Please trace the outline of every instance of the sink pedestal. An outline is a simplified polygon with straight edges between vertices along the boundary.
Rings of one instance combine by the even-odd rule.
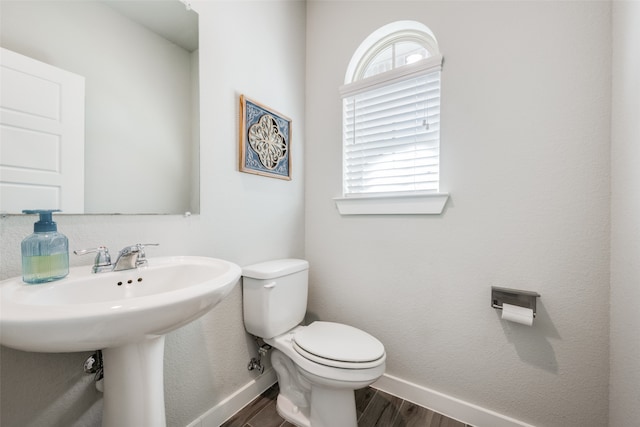
[[[147,426],[162,427],[166,426],[164,399],[163,362],[165,335],[145,339],[141,342],[103,349],[104,387],[103,415],[102,426],[107,427],[138,426]]]

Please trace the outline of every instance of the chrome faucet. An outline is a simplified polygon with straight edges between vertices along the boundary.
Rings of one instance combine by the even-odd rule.
[[[146,255],[144,251],[144,245],[140,244],[135,244],[137,245],[128,246],[120,250],[117,258],[114,264],[113,271],[127,270],[137,268],[146,265],[147,263]]]
[[[100,246],[92,249],[75,250],[73,254],[82,255],[93,253],[97,253],[92,270],[95,273],[99,273],[113,271],[117,271],[133,269],[144,266],[148,263],[144,249],[147,246],[158,246],[158,244],[137,244],[128,246],[120,250],[116,259],[115,263],[111,264],[111,259],[108,248],[104,246]]]

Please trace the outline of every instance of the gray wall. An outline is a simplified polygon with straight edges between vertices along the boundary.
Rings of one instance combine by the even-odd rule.
[[[219,257],[244,265],[277,257],[302,257],[304,237],[304,40],[305,4],[301,2],[230,2],[194,3],[200,15],[201,106],[202,110],[201,143],[201,215],[185,218],[178,216],[57,216],[59,230],[67,235],[72,249],[106,245],[114,250],[134,242],[159,242],[162,246],[148,249],[149,256],[179,254]],[[254,342],[245,334],[242,321],[241,290],[239,285],[229,297],[203,318],[167,336],[165,356],[165,380],[168,426],[184,426],[245,385],[256,375],[246,371],[246,363],[256,354]],[[101,395],[94,390],[90,376],[81,375],[82,363],[89,353],[57,354],[26,353],[2,347],[0,353],[0,426],[98,426],[101,414]],[[238,96],[245,94],[291,117],[293,121],[293,180],[289,181],[260,177],[238,172]],[[33,217],[13,216],[0,219],[0,279],[20,275],[20,240],[32,232]],[[88,258],[71,258],[74,265],[91,263]]]
[[[553,427],[607,425],[608,361],[610,108],[611,90],[611,18],[609,2],[385,2],[363,2],[309,2],[308,6],[307,39],[306,255],[311,265],[310,310],[318,317],[352,324],[371,332],[385,344],[388,354],[387,374],[534,425]],[[341,104],[338,92],[352,54],[369,34],[386,23],[404,19],[418,20],[434,31],[445,59],[442,77],[441,156],[441,190],[452,195],[442,216],[340,217],[331,198],[341,195]],[[489,305],[490,285],[529,289],[541,293],[538,316],[532,328],[503,322]]]
[[[640,419],[640,339],[638,335],[640,328],[639,302],[640,298],[640,219],[640,121],[640,54],[640,3],[632,1],[614,1],[613,6],[613,93],[612,116],[612,142],[611,265],[611,327],[610,350],[611,377],[610,384],[610,427],[635,427]]]

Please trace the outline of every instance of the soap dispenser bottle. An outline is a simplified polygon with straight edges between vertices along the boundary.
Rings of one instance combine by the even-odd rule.
[[[24,210],[23,214],[40,214],[40,220],[34,224],[34,233],[23,240],[21,244],[23,281],[30,284],[45,283],[63,278],[69,274],[69,262],[68,241],[67,237],[57,231],[57,225],[52,219],[52,213],[60,210]]]

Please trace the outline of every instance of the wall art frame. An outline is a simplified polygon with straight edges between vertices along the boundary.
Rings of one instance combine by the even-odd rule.
[[[239,164],[239,171],[247,173],[287,180],[291,180],[291,134],[292,120],[286,116],[266,106],[243,95],[240,95]]]

